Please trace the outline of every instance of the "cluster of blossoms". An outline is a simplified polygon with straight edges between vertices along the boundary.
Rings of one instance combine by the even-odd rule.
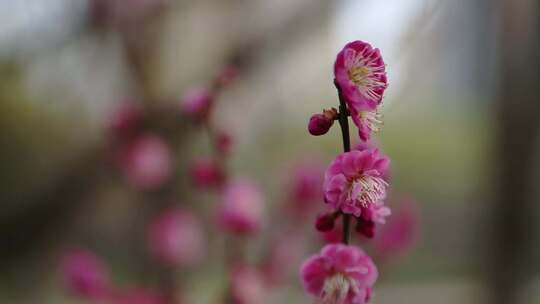
[[[192,161],[188,172],[194,186],[202,191],[215,191],[219,199],[215,211],[215,221],[219,231],[225,232],[230,241],[239,244],[241,239],[256,237],[261,231],[264,222],[265,202],[264,196],[254,181],[246,177],[240,177],[230,178],[226,166],[227,161],[232,149],[233,139],[231,135],[213,125],[212,120],[217,94],[221,88],[228,86],[236,78],[237,73],[233,66],[226,66],[210,86],[197,86],[188,91],[184,96],[180,105],[180,110],[196,124],[204,127],[212,144],[212,155],[208,157],[198,157]],[[265,290],[265,285],[263,273],[256,265],[251,265],[244,259],[243,248],[239,246],[238,248],[226,248],[227,253],[225,259],[228,274],[227,279],[228,285],[223,296],[223,303],[248,304],[257,303],[261,298]]]
[[[140,103],[131,98],[121,103],[108,120],[107,132],[114,163],[126,182],[136,191],[161,193],[174,192],[170,186],[174,182],[175,170],[173,148],[160,128],[155,125],[155,118],[160,119],[170,113],[169,109],[147,109]],[[110,278],[108,268],[95,254],[86,250],[76,248],[68,251],[62,260],[62,271],[66,288],[73,296],[97,303],[128,304],[162,304],[179,302],[178,291],[179,285],[172,276],[165,274],[163,280],[167,282],[155,289],[140,287],[126,289],[118,286]],[[223,193],[217,223],[220,227],[238,234],[249,234],[257,231],[261,223],[263,199],[255,185],[244,180],[226,181],[223,167],[218,164],[231,151],[231,136],[222,131],[212,135],[217,156],[213,159],[200,159],[193,162],[188,171],[197,187],[207,189],[214,188]],[[159,268],[170,272],[195,266],[201,262],[205,255],[207,242],[203,227],[197,215],[184,204],[174,201],[159,208],[148,222],[146,228],[146,253]],[[209,115],[213,100],[218,90],[231,83],[237,71],[231,66],[226,66],[218,76],[211,89],[200,89],[189,91],[180,102],[180,108],[173,115],[173,121],[183,117],[199,123],[209,124]]]
[[[82,249],[76,248],[68,251],[63,258],[61,268],[65,280],[66,288],[73,296],[97,303],[116,304],[166,304],[167,300],[162,294],[152,289],[142,288],[121,288],[116,286],[112,281],[108,270],[104,263],[93,253]]]
[[[318,231],[327,232],[334,229],[337,218],[343,218],[341,243],[334,243],[326,245],[321,252],[307,259],[301,267],[301,277],[305,291],[319,298],[320,302],[326,304],[361,304],[370,302],[373,287],[378,275],[377,269],[371,258],[359,248],[349,244],[349,228],[351,219],[356,220],[356,231],[369,238],[375,237],[375,223],[383,224],[391,211],[385,204],[389,182],[389,159],[369,143],[372,133],[379,130],[380,118],[378,112],[387,84],[385,65],[378,49],[365,42],[355,41],[345,45],[337,56],[334,66],[334,81],[339,97],[339,110],[332,108],[312,116],[308,125],[309,132],[313,135],[321,135],[327,133],[335,119],[339,122],[343,136],[344,153],[338,155],[326,170],[323,185],[324,202],[331,210],[317,218],[315,225]],[[349,115],[357,127],[361,145],[351,151],[348,121]]]

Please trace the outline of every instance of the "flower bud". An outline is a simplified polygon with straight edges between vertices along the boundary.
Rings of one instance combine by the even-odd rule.
[[[224,175],[222,171],[216,162],[211,159],[201,158],[202,159],[197,159],[192,162],[189,173],[194,185],[200,188],[213,188],[219,186],[223,183],[224,179]]]
[[[373,221],[369,221],[362,218],[359,218],[356,225],[355,230],[364,236],[368,238],[373,238],[375,235],[375,224]]]
[[[334,228],[334,224],[336,216],[332,213],[326,213],[328,214],[323,214],[318,216],[315,223],[315,226],[318,232],[326,232],[330,231]]]
[[[173,266],[191,266],[200,261],[204,251],[204,238],[202,228],[196,217],[189,212],[181,209],[171,209],[159,214],[153,219],[148,228],[147,235],[147,240],[148,250],[152,257],[164,265]]]
[[[217,135],[215,139],[215,144],[216,148],[220,153],[224,155],[228,155],[230,154],[233,143],[233,139],[231,135],[230,134],[223,131],[222,131],[217,134]]]
[[[212,100],[212,95],[209,89],[202,87],[195,87],[191,89],[184,95],[180,105],[182,112],[186,115],[198,121],[203,120],[207,117],[210,107]]]
[[[334,107],[330,109],[325,109],[322,114],[315,114],[311,117],[308,126],[309,133],[315,136],[326,134],[333,124],[335,119],[337,119],[338,113]]]
[[[107,296],[110,289],[110,280],[108,271],[106,267],[98,257],[91,252],[80,249],[72,249],[62,258],[62,272],[67,290],[73,295],[83,299],[96,300],[102,299]]]

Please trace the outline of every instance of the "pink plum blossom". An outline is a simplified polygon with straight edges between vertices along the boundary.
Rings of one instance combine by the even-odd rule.
[[[384,61],[381,56],[379,49],[373,47],[368,43],[358,40],[348,43],[338,54],[334,66],[335,79],[341,92],[345,98],[349,109],[358,112],[369,110],[375,110],[382,100],[384,92],[387,86],[387,81]]]
[[[183,113],[189,116],[194,119],[199,120],[205,120],[209,112],[212,100],[212,96],[210,90],[205,87],[195,87],[187,91],[187,92],[183,97],[180,106]]]
[[[264,199],[259,189],[250,181],[245,179],[241,179],[228,184],[224,190],[222,201],[218,211],[218,223],[226,230],[230,232],[242,235],[249,235],[258,232],[262,225],[264,206]]]
[[[377,213],[377,219],[380,220],[379,216],[384,216],[384,213],[378,209],[379,204],[386,198],[386,189],[388,184],[383,178],[389,166],[390,160],[381,154],[378,149],[368,149],[361,151],[352,151],[343,153],[337,156],[335,160],[331,163],[325,174],[324,187],[323,185],[325,202],[335,209],[347,214],[351,214],[357,217],[361,216],[363,212],[373,212]]]
[[[368,141],[370,140],[366,141],[362,141],[354,146],[353,150],[362,151],[368,149],[374,149],[376,148],[376,144],[372,141]],[[391,168],[389,168],[384,172],[383,176],[384,180],[388,182],[390,180],[391,176]]]
[[[384,62],[380,54],[379,49],[373,47],[368,43],[361,41],[354,41],[347,44],[337,56],[334,67],[335,80],[341,93],[344,97],[353,121],[358,127],[360,138],[364,141],[369,140],[371,133],[378,131],[381,120],[376,108],[381,103],[385,89],[387,88],[387,80]]]
[[[134,185],[144,190],[154,189],[165,183],[170,177],[172,173],[172,153],[168,144],[158,136],[147,134],[139,137],[127,145],[121,153],[120,163],[124,173],[129,181]]]
[[[195,185],[200,188],[210,188],[219,186],[223,183],[224,179],[224,175],[221,169],[215,161],[211,159],[204,158],[200,158],[193,161],[190,167],[189,173],[192,180]]]
[[[316,254],[305,260],[301,268],[300,275],[303,286],[306,292],[318,298],[320,303],[329,304],[363,304],[368,302],[371,296],[371,289],[376,281],[378,276],[377,268],[369,256],[364,253],[360,248],[353,246],[341,244],[330,244],[323,247],[320,254]]]
[[[97,256],[90,252],[82,249],[73,249],[62,258],[61,269],[67,289],[71,294],[81,298],[93,300],[102,300],[108,296],[111,290],[109,274],[107,269]]]
[[[324,175],[324,167],[319,161],[304,161],[293,165],[289,174],[292,178],[287,178],[287,184],[284,186],[289,188],[288,200],[287,204],[289,212],[297,219],[305,218],[310,215],[309,213],[318,209],[323,197],[322,187]]]
[[[153,219],[149,226],[147,237],[148,250],[152,256],[165,265],[182,266],[190,266],[197,262],[202,258],[204,251],[204,239],[201,225],[193,215],[188,211],[180,209],[171,209],[164,212]]]
[[[263,275],[256,269],[247,265],[236,265],[231,273],[231,291],[232,303],[237,304],[252,304],[261,303],[265,293]]]
[[[417,207],[412,200],[406,200],[399,206],[398,210],[390,219],[381,232],[379,236],[374,239],[374,246],[378,255],[382,258],[394,257],[402,255],[408,251],[414,244],[418,238],[419,232],[419,216]]]

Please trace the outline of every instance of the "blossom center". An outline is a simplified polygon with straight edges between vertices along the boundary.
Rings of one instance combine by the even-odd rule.
[[[346,60],[345,65],[347,68],[347,74],[349,79],[357,88],[359,92],[369,99],[379,102],[382,98],[382,94],[387,85],[385,78],[385,66],[377,61],[378,56],[373,56],[373,53],[359,53],[353,52]]]
[[[337,273],[330,277],[325,280],[322,292],[322,304],[340,304],[344,303],[349,293],[349,291],[358,292],[358,288],[355,282],[350,278],[341,273]]]
[[[349,196],[350,200],[355,202],[359,205],[363,207],[367,207],[371,204],[377,203],[385,198],[386,194],[386,188],[388,184],[385,180],[379,177],[368,175],[361,175],[360,177],[353,180],[349,192]]]
[[[348,75],[350,80],[358,86],[365,86],[367,83],[367,77],[369,74],[369,70],[367,67],[363,66],[357,66],[348,70]]]

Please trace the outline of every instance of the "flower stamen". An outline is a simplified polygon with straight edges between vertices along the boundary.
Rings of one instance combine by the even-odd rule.
[[[371,132],[376,132],[380,131],[380,127],[383,123],[381,114],[375,111],[360,111],[358,115],[359,118]]]
[[[321,297],[322,299],[321,304],[340,304],[344,303],[349,293],[349,291],[358,292],[358,288],[355,282],[343,274],[341,273],[337,273],[329,278],[325,280],[323,288]]]

